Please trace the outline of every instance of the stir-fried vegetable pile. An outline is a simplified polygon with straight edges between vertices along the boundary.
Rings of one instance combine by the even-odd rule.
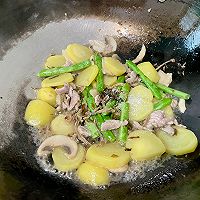
[[[78,44],[70,44],[62,53],[62,55],[52,55],[47,59],[43,69],[38,73],[38,77],[43,78],[40,89],[37,90],[37,98],[30,101],[26,108],[25,119],[28,124],[37,128],[42,132],[44,140],[37,150],[37,154],[40,158],[47,159],[49,154],[52,155],[54,168],[66,172],[74,170],[78,178],[84,183],[97,186],[109,184],[110,180],[109,173],[121,173],[129,170],[129,163],[133,160],[141,161],[153,159],[162,156],[165,152],[172,155],[182,155],[192,152],[196,149],[198,142],[195,134],[184,126],[178,123],[174,115],[174,110],[178,110],[179,103],[189,99],[190,95],[186,93],[169,87],[171,75],[166,73],[161,70],[157,72],[153,65],[149,62],[143,62],[136,65],[136,62],[141,62],[144,52],[140,52],[141,55],[132,61],[128,59],[124,65],[118,56],[112,53],[117,49],[115,40],[110,37],[106,37],[105,42],[91,41],[91,48]],[[145,50],[144,44],[141,51]]]

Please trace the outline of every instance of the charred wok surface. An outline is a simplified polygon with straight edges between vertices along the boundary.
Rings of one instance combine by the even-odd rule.
[[[23,120],[24,111],[29,98],[26,89],[32,86],[37,86],[30,78],[37,70],[36,66],[42,63],[41,59],[45,55],[36,56],[42,52],[48,52],[52,48],[46,43],[53,38],[47,36],[54,32],[57,38],[62,38],[63,32],[66,38],[70,35],[70,26],[78,30],[68,39],[61,39],[51,45],[61,50],[62,43],[66,44],[71,40],[78,37],[82,31],[83,35],[78,42],[83,42],[83,43],[94,36],[98,39],[103,34],[112,34],[120,38],[119,43],[118,54],[124,59],[135,57],[143,42],[147,43],[151,41],[147,46],[148,51],[144,60],[159,64],[174,57],[180,65],[169,64],[166,68],[166,72],[173,72],[176,88],[183,90],[187,88],[193,98],[188,104],[187,112],[179,118],[190,128],[198,133],[200,121],[199,104],[199,84],[200,76],[198,72],[198,67],[200,63],[197,40],[189,40],[193,35],[193,39],[198,33],[198,20],[193,23],[188,29],[181,28],[180,23],[183,18],[187,19],[190,9],[196,10],[197,5],[192,6],[192,1],[180,2],[168,1],[162,4],[152,0],[146,1],[119,1],[113,5],[113,1],[105,1],[101,3],[94,1],[34,1],[16,1],[16,5],[10,3],[10,1],[1,1],[2,5],[0,14],[2,18],[0,21],[0,43],[2,44],[0,48],[0,56],[3,60],[2,65],[3,69],[7,68],[7,70],[0,80],[2,95],[1,103],[0,152],[1,168],[10,172],[23,182],[24,186],[18,193],[19,199],[63,199],[103,199],[141,199],[157,199],[164,198],[164,194],[170,191],[170,186],[173,189],[194,180],[194,172],[199,169],[200,163],[198,156],[199,149],[187,158],[182,157],[177,159],[172,159],[165,161],[164,166],[149,172],[148,175],[131,183],[121,184],[114,185],[106,190],[96,190],[81,186],[63,178],[57,174],[52,174],[45,172],[40,168],[33,155],[36,151],[32,135],[28,127]],[[67,20],[54,25],[45,27],[35,34],[31,35],[37,29],[55,19],[58,21],[63,19]],[[28,56],[22,63],[20,55],[24,54],[27,50],[29,55],[33,55],[33,62]],[[5,84],[4,76],[10,74],[10,69],[12,71],[9,82]],[[36,47],[32,44],[37,44],[44,34],[46,39]],[[23,41],[21,39],[17,45],[13,43],[24,34]],[[85,20],[78,18],[87,12]],[[176,12],[172,14],[171,11],[176,6]],[[186,62],[187,63],[184,69],[180,66]],[[56,33],[54,26],[60,31]],[[15,46],[9,53],[8,49]],[[98,18],[93,16],[98,12]],[[146,10],[152,8],[150,13]],[[12,57],[16,62],[10,61]],[[11,84],[11,80],[14,83],[15,87]],[[29,50],[24,46],[30,46]],[[94,17],[87,19],[90,15]],[[88,38],[85,36],[90,32]],[[72,19],[75,15],[77,19]],[[13,14],[9,15],[12,10]],[[26,31],[30,31],[29,35]],[[12,86],[12,90],[8,89]]]

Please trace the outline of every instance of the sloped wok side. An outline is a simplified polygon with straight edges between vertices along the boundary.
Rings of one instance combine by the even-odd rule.
[[[2,0],[0,8],[0,55],[1,59],[0,66],[1,71],[0,76],[0,112],[0,124],[0,166],[21,181],[23,185],[16,194],[18,199],[141,199],[165,199],[169,198],[173,199],[174,191],[181,196],[183,191],[175,190],[183,185],[192,190],[187,184],[192,180],[191,184],[198,182],[197,172],[200,165],[198,154],[199,149],[187,158],[170,159],[165,162],[164,166],[150,172],[144,177],[130,183],[113,185],[106,190],[97,190],[76,184],[57,175],[48,173],[41,168],[34,157],[36,147],[30,130],[23,120],[24,111],[29,99],[33,98],[35,92],[30,88],[39,86],[40,80],[36,78],[36,74],[44,62],[44,58],[53,52],[58,53],[71,42],[87,43],[89,39],[102,38],[103,35],[112,35],[117,38],[119,46],[117,52],[124,59],[135,57],[142,43],[146,44],[148,50],[144,60],[159,64],[174,57],[180,65],[186,63],[184,71],[179,65],[170,65],[166,70],[174,73],[174,81],[173,86],[191,93],[193,99],[186,104],[188,108],[185,114],[179,118],[199,136],[200,124],[199,98],[200,94],[199,86],[200,82],[199,67],[199,19],[198,12],[199,6],[198,1],[167,1],[161,4],[155,0],[115,1],[66,1],[62,0],[54,1],[32,1],[6,1]]]

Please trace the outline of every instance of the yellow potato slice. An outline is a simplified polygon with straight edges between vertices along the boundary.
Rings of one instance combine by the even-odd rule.
[[[108,169],[112,169],[119,168],[125,165],[129,162],[130,158],[129,152],[126,152],[123,147],[122,147],[117,143],[108,143],[101,145],[95,144],[90,147],[87,151],[86,156],[86,160],[88,160],[93,163],[97,165]]]
[[[112,76],[104,75],[104,85],[107,87],[111,86],[115,84],[117,80],[117,77],[116,76]]]
[[[130,104],[129,111],[129,120],[134,121],[138,121],[138,122],[143,120],[145,119],[152,113],[153,109],[153,103],[151,102],[138,97],[134,98],[128,98],[129,106]]]
[[[93,65],[89,67],[80,72],[78,76],[76,77],[75,81],[76,85],[81,86],[89,86],[95,79],[98,73],[98,71],[99,71],[97,66],[95,65]]]
[[[157,135],[161,140],[164,144],[166,148],[166,152],[172,155],[183,155],[189,153],[194,152],[198,144],[198,142],[197,138],[193,132],[189,130],[182,127],[175,126],[174,128],[176,129],[176,134],[172,136],[168,134],[161,130],[156,133]]]
[[[82,164],[81,164],[77,171],[77,175],[80,180],[81,181],[86,184],[88,184],[93,186],[97,186],[108,185],[110,181],[109,177],[109,173],[107,169],[97,166],[96,166],[88,161]]]
[[[135,160],[141,161],[153,159],[153,158],[161,156],[165,151],[166,150],[164,145],[162,142],[156,135],[149,131],[140,130],[134,131],[129,134],[126,144],[126,148],[132,149],[131,150],[130,154],[132,159]]]
[[[129,94],[131,95],[129,96],[139,97],[145,100],[152,101],[153,99],[153,95],[151,91],[152,90],[150,90],[144,86],[143,85],[139,85],[131,89]]]
[[[54,89],[50,87],[44,87],[46,88],[42,88],[37,91],[37,99],[39,99],[48,103],[52,106],[55,107],[56,103],[56,97],[57,95]]]
[[[73,81],[74,79],[71,73],[65,73],[58,76],[54,77],[49,77],[44,79],[41,84],[42,87],[54,87],[64,85],[64,83],[68,83]]]
[[[107,75],[114,76],[119,76],[125,73],[126,72],[126,68],[125,67],[120,61],[115,59],[111,57],[104,57],[102,61],[103,70]]]
[[[52,126],[50,126],[53,133],[53,134],[64,135],[71,135],[75,133],[75,125],[73,121],[69,119],[66,119],[65,115],[61,114],[60,114],[52,120],[51,125]]]
[[[66,61],[64,56],[62,55],[54,55],[49,57],[48,57],[45,64],[45,68],[59,67],[64,65]]]
[[[154,67],[150,62],[144,62],[142,63],[141,63],[137,65],[138,67],[144,74],[146,76],[152,81],[156,83],[159,81],[160,77],[158,73]]]
[[[78,151],[76,157],[72,159],[68,159],[66,156],[66,150],[65,152],[64,148],[60,147],[55,148],[52,153],[52,156],[54,163],[55,168],[61,171],[70,171],[78,168],[80,164],[84,161],[85,155],[85,148],[81,145],[79,143],[78,147]]]
[[[96,83],[95,79],[92,83],[92,86],[95,90],[96,86]]]
[[[174,113],[170,105],[168,106],[163,109],[163,110],[165,114],[166,118],[170,119],[174,118]]]
[[[59,85],[61,86],[56,86],[56,90],[57,89],[64,87],[64,85]]]
[[[52,106],[45,102],[41,100],[33,100],[29,102],[26,108],[25,115],[25,121],[30,125],[36,127],[42,127],[46,125],[52,121],[55,116],[55,112],[56,110]]]
[[[140,85],[131,89],[128,97],[129,107],[129,119],[132,121],[141,121],[147,118],[149,114],[153,111],[153,106],[152,99],[153,101],[153,96],[150,90],[145,87],[141,85]]]
[[[90,57],[91,57],[93,53],[92,50],[85,46],[79,44],[73,43],[75,44],[69,44],[65,50],[64,50],[63,54],[65,58],[67,58],[74,63],[79,63],[88,59],[90,59]]]

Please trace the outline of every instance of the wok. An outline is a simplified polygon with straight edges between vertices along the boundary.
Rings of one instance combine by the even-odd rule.
[[[199,56],[200,44],[200,20],[199,16],[200,2],[193,0],[168,0],[162,3],[156,0],[107,0],[101,1],[87,0],[0,0],[0,7],[0,99],[0,178],[1,182],[0,191],[0,199],[41,199],[45,200],[58,199],[142,199],[146,200],[157,199],[185,199],[195,200],[200,199],[200,178],[199,171],[200,167],[199,148],[193,153],[186,157],[172,158],[168,160],[161,166],[148,172],[145,177],[122,184],[115,184],[105,190],[99,190],[73,183],[73,181],[64,179],[59,174],[46,172],[37,162],[33,155],[36,149],[31,131],[23,119],[25,107],[34,94],[31,88],[38,87],[40,82],[35,76],[47,56],[53,52],[58,53],[72,42],[87,43],[89,39],[100,39],[105,35],[111,35],[117,38],[118,44],[117,53],[124,59],[135,57],[143,43],[147,46],[147,53],[144,59],[158,65],[172,58],[176,58],[177,64],[172,63],[167,65],[166,72],[173,72],[173,87],[186,91],[192,95],[192,99],[186,103],[187,111],[178,117],[187,127],[194,131],[199,139],[200,123],[200,111],[199,107],[200,91],[200,76],[199,72],[200,60]],[[180,66],[186,62],[185,68]]]

